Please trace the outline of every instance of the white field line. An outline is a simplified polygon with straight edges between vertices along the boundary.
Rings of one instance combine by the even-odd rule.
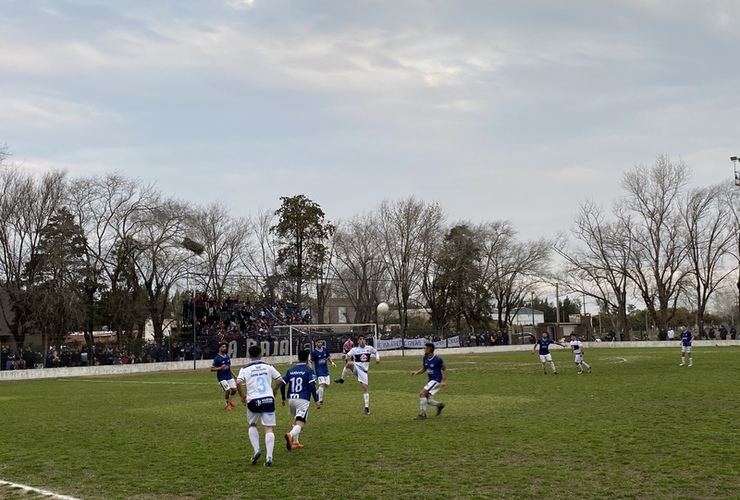
[[[60,378],[56,381],[65,382],[78,382],[101,383],[124,384],[142,385],[146,384],[159,385],[217,385],[215,384],[200,382],[176,382],[154,381],[135,381],[113,380],[100,380],[94,379],[72,378]]]
[[[70,496],[62,495],[46,490],[41,489],[25,485],[2,480],[0,480],[0,486],[7,486],[12,488],[19,489],[23,490],[27,492],[33,492],[45,496],[61,500],[80,500]]]

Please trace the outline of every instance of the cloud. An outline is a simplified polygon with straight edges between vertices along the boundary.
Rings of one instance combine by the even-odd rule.
[[[249,8],[253,6],[256,0],[228,0],[226,5],[231,8],[239,10]]]
[[[0,95],[0,122],[12,123],[14,127],[40,130],[79,124],[102,119],[108,120],[117,118],[116,113],[101,109],[85,103],[72,101],[55,96],[23,93],[15,96]]]

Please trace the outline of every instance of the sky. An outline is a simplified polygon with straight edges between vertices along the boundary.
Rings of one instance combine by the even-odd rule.
[[[665,154],[690,164],[696,186],[732,182],[733,166],[729,157],[740,153],[740,2],[733,0],[407,0],[107,0],[0,0],[0,139],[12,152],[11,162],[37,173],[60,167],[75,177],[119,172],[154,184],[167,195],[205,205],[219,201],[238,217],[280,207],[280,197],[303,194],[319,204],[332,222],[375,210],[382,201],[412,197],[441,204],[450,222],[510,220],[524,239],[550,238],[570,228],[580,202],[590,198],[608,205],[623,193],[619,183],[624,172]]]

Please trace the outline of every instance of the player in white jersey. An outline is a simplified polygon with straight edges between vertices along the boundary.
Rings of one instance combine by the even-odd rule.
[[[574,361],[578,369],[578,374],[582,374],[585,367],[590,374],[591,366],[587,364],[583,358],[584,353],[581,341],[577,339],[576,333],[570,333],[570,340],[569,344],[572,352],[574,355]]]
[[[271,466],[275,441],[273,429],[276,424],[275,403],[275,396],[279,388],[284,382],[280,373],[272,366],[261,361],[262,351],[258,345],[254,345],[249,348],[250,362],[241,369],[237,377],[237,389],[241,397],[242,404],[247,405],[247,420],[249,424],[249,438],[254,450],[251,462],[254,466],[261,455],[259,432],[257,428],[257,421],[261,420],[265,435],[266,457],[265,466]],[[246,384],[246,391],[243,389]]]
[[[349,374],[353,374],[357,376],[358,380],[362,387],[365,407],[364,409],[365,415],[370,413],[369,405],[368,376],[369,363],[371,355],[375,355],[376,364],[380,363],[379,353],[373,346],[366,346],[365,335],[359,335],[357,339],[358,344],[343,356],[348,360],[342,371],[341,377],[334,382],[341,384],[344,383],[344,378]]]

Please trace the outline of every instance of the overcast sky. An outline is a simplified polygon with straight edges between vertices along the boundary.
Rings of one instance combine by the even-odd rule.
[[[589,197],[609,203],[621,194],[620,176],[637,164],[651,164],[661,152],[691,165],[696,185],[732,181],[731,155],[740,154],[740,2],[733,0],[509,0],[157,0],[96,1],[92,0],[0,0],[0,140],[13,152],[13,161],[36,171],[65,167],[73,177],[119,171],[155,184],[167,194],[204,204],[220,200],[238,216],[249,216],[262,207],[277,209],[280,197],[304,194],[322,206],[331,221],[374,210],[382,200],[415,197],[440,203],[452,221],[511,220],[524,238],[550,237],[570,227],[579,202]]]

